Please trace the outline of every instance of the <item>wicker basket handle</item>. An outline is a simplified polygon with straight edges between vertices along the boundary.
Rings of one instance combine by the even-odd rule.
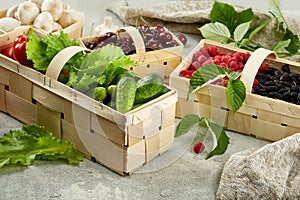
[[[121,29],[123,29],[129,34],[133,41],[135,45],[136,49],[136,54],[138,54],[145,53],[146,51],[144,41],[141,35],[138,30],[134,27],[130,26],[126,27],[122,27]]]
[[[48,67],[45,75],[53,79],[57,80],[60,73],[65,64],[76,54],[80,52],[85,52],[92,51],[88,49],[83,47],[77,46],[72,46],[64,49],[55,55],[55,56],[51,61]]]
[[[246,63],[242,72],[241,78],[240,80],[244,83],[246,88],[246,92],[250,94],[252,89],[254,79],[260,67],[263,62],[267,57],[271,57],[275,59],[277,58],[277,56],[275,52],[263,48],[259,48],[253,52]]]

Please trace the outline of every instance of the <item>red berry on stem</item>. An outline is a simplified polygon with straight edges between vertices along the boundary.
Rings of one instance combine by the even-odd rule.
[[[205,147],[203,143],[202,142],[198,142],[194,145],[193,149],[196,154],[202,153],[204,151]]]

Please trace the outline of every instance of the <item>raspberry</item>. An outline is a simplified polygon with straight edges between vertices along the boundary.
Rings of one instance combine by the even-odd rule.
[[[235,52],[233,55],[233,57],[237,59],[239,61],[243,62],[244,60],[244,56],[242,52]]]
[[[259,71],[263,73],[265,73],[267,69],[268,67],[269,69],[269,65],[268,64],[264,64],[260,66]]]
[[[203,66],[209,64],[213,64],[213,59],[211,57],[207,59],[202,65]]]
[[[222,80],[222,83],[224,87],[227,87],[228,85],[228,80]]]
[[[202,54],[203,55],[207,57],[209,57],[210,56],[207,49],[204,47],[203,47],[199,50]]]
[[[191,74],[190,70],[186,69],[180,71],[180,75],[184,76],[189,75]]]
[[[193,149],[196,154],[202,153],[204,151],[205,147],[203,143],[202,142],[198,142],[194,145]]]
[[[197,61],[195,61],[192,63],[191,64],[189,68],[191,70],[196,70],[200,68],[201,67],[201,63]]]
[[[214,64],[219,65],[221,63],[221,59],[216,57],[214,57],[213,62]]]
[[[254,79],[253,84],[253,86],[258,86],[259,85],[259,81],[256,79]]]
[[[218,50],[217,46],[209,46],[207,50],[210,56],[215,57],[217,54],[218,56]]]
[[[238,70],[238,66],[239,68],[237,61],[232,60],[232,61],[229,62],[229,68],[234,71]]]
[[[251,54],[248,52],[247,52],[243,54],[243,61],[245,64],[248,60]]]
[[[190,79],[191,77],[191,75],[189,74],[187,74],[183,77]]]
[[[202,54],[200,51],[196,51],[193,55],[193,61],[197,61],[198,59]]]
[[[204,63],[207,59],[208,58],[203,55],[200,55],[197,60],[200,64],[201,62],[201,66],[203,62]]]
[[[226,63],[222,62],[218,65],[221,67],[224,68],[228,65]]]
[[[231,58],[231,56],[229,55],[226,55],[222,56],[222,57],[221,61],[227,64],[228,64],[228,63]]]

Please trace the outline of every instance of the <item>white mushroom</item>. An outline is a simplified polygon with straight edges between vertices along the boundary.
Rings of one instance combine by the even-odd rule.
[[[61,26],[62,25],[57,22],[53,22],[53,30],[51,31],[56,32],[61,30],[64,28]]]
[[[19,22],[17,19],[10,17],[2,17],[4,18],[0,18],[0,29],[1,29],[6,32],[8,32],[12,31],[16,28],[20,26],[21,26],[20,20]]]
[[[41,12],[50,12],[52,14],[54,21],[56,21],[62,16],[64,9],[64,5],[62,1],[60,0],[44,0],[41,7]]]
[[[38,7],[41,11],[41,7],[44,0],[28,0],[31,2],[35,3]]]
[[[43,12],[39,14],[36,18],[33,24],[33,26],[41,29],[47,32],[48,33],[53,31],[53,19],[52,15],[48,12]]]
[[[19,5],[20,4],[17,4],[7,9],[6,13],[6,17],[10,17],[14,18],[15,17],[15,13],[17,12]]]
[[[40,12],[38,6],[34,3],[29,1],[25,1],[20,4],[16,13],[17,20],[18,19],[21,23],[23,25],[31,25],[34,21],[37,16]]]
[[[84,14],[80,12],[73,10],[65,10],[63,13],[62,17],[57,21],[62,25],[63,29],[64,28],[73,24],[77,22],[84,21]]]

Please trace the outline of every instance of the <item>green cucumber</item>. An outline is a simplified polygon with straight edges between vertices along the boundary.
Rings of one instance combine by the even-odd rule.
[[[131,77],[124,77],[122,78],[121,78],[117,85],[116,92],[116,110],[122,113],[125,113],[131,110],[132,109],[134,104],[137,87],[137,82]]]
[[[153,73],[150,73],[146,75],[139,80],[138,79],[137,85],[138,83],[138,87],[139,87],[145,84],[150,83],[155,83],[161,85],[165,84],[164,83],[164,81],[161,75],[155,72],[151,72]]]
[[[137,88],[136,92],[135,99],[134,103],[137,104],[145,103],[161,95],[167,91],[165,86],[160,84],[149,82],[151,83],[146,83],[141,86]]]

